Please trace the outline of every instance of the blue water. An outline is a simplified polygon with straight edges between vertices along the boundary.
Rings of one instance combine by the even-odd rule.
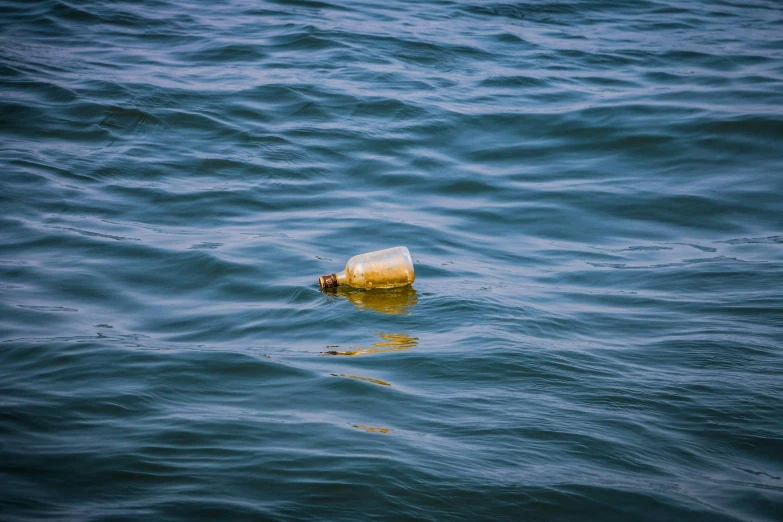
[[[0,1],[0,520],[337,520],[778,521],[783,513],[783,3],[769,0],[731,1],[414,2],[230,1],[224,2]],[[339,271],[351,255],[399,245],[411,249],[418,277],[412,287],[394,291],[318,290],[318,276]]]

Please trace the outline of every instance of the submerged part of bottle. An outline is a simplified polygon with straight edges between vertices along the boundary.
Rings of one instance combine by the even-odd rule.
[[[349,301],[359,310],[394,315],[409,315],[418,302],[417,293],[412,284],[395,288],[366,290],[353,288],[345,285],[334,288],[327,288],[322,290],[325,294],[339,298],[343,298]]]
[[[414,282],[415,277],[412,259],[407,248],[402,246],[358,255],[351,258],[347,263],[345,269],[341,272],[320,277],[319,282],[322,289],[335,287],[341,285],[347,285],[358,288],[370,289],[377,288],[393,288],[408,285]]]

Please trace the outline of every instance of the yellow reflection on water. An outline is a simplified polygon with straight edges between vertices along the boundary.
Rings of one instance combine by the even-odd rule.
[[[330,374],[337,377],[342,377],[359,380],[385,386],[392,386],[388,382],[378,379],[366,377],[350,375],[342,374]]]
[[[368,432],[374,432],[387,433],[390,431],[388,428],[378,427],[369,426],[369,425],[356,424],[352,426],[358,429],[362,429]]]
[[[412,309],[418,302],[416,291],[411,284],[403,287],[388,289],[360,290],[345,286],[322,290],[325,294],[347,299],[358,309],[393,315],[409,315]]]
[[[323,355],[356,356],[370,354],[405,351],[410,349],[418,345],[418,338],[409,336],[404,334],[386,333],[379,333],[377,334],[382,340],[374,343],[369,347],[352,347],[347,351],[329,350],[320,353]],[[328,348],[336,348],[340,346],[328,346]]]

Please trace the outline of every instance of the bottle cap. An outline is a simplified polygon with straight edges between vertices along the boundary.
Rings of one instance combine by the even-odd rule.
[[[319,281],[321,289],[332,288],[338,286],[338,280],[336,274],[329,274],[331,275],[326,275],[319,277]]]

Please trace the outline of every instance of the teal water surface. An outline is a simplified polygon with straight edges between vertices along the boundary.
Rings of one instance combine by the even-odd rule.
[[[0,1],[0,520],[336,520],[777,521],[783,511],[783,6],[772,0],[731,1],[413,2],[231,1]],[[410,248],[418,277],[412,287],[391,291],[319,290],[317,277],[340,270],[351,255],[399,245]]]

